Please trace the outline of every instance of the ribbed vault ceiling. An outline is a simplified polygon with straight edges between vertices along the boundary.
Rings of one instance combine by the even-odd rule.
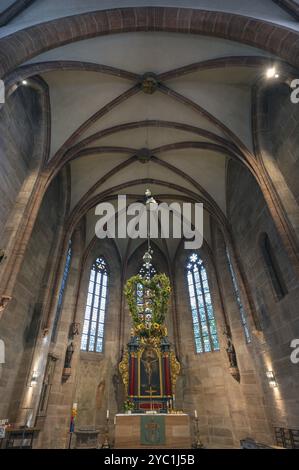
[[[228,160],[242,152],[250,154],[253,150],[251,122],[252,116],[252,86],[262,78],[267,67],[276,60],[264,51],[223,39],[163,32],[135,32],[104,36],[75,42],[46,52],[23,65],[23,71],[28,76],[36,74],[37,69],[49,88],[51,119],[50,165],[55,166],[63,158],[70,170],[70,210],[74,213],[84,207],[87,224],[86,244],[94,237],[94,204],[104,198],[115,202],[116,194],[130,194],[130,201],[140,199],[148,186],[162,200],[169,202],[191,200],[205,203],[205,239],[210,242],[210,208],[226,215],[226,167]],[[264,17],[271,4],[271,16],[281,23],[293,20],[269,0],[249,2],[219,1],[200,2],[201,8],[226,8],[228,12],[238,5],[240,10],[250,8],[259,17]],[[67,8],[66,2],[50,2],[36,1],[13,21],[9,27],[17,28],[22,24],[35,24],[43,6],[46,13],[43,20],[66,15]],[[154,74],[153,82],[158,86],[151,93],[146,93],[141,85],[148,74]],[[167,241],[166,246],[161,241],[161,247],[172,259],[177,249],[178,241]],[[141,163],[136,156],[142,148],[148,149],[152,159],[147,163]],[[88,1],[84,11],[90,10],[100,3],[102,7],[117,6],[117,2],[96,2]],[[118,247],[121,257],[128,251],[128,240],[118,240]],[[72,13],[83,11],[82,2],[70,2],[75,8]],[[119,2],[122,7],[142,4],[144,2]],[[178,1],[163,1],[163,6],[178,6]],[[184,7],[193,7],[195,2],[184,2]],[[136,241],[129,247],[131,251],[141,243]],[[162,3],[150,1],[147,5],[159,5]]]

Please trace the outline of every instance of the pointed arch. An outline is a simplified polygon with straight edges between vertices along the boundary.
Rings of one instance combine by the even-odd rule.
[[[188,257],[186,265],[186,273],[192,317],[196,353],[219,351],[220,348],[216,323],[209,285],[207,273],[204,263],[198,253],[194,252]]]
[[[103,353],[105,320],[107,307],[108,285],[108,279],[109,275],[107,262],[103,256],[100,256],[93,262],[90,273],[87,298],[84,317],[83,330],[81,340],[81,350],[83,351]]]

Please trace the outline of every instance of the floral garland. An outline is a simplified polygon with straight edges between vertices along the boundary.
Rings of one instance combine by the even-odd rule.
[[[152,334],[163,335],[165,327],[163,325],[167,311],[171,290],[169,278],[163,273],[154,275],[152,279],[146,279],[139,275],[132,276],[127,282],[124,289],[124,293],[127,299],[130,312],[135,329],[140,331],[141,335]],[[151,329],[146,331],[145,325],[140,321],[138,307],[136,301],[136,288],[137,284],[141,284],[145,289],[149,289],[152,293],[152,322]]]

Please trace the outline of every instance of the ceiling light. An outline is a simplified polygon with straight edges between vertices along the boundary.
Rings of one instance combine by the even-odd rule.
[[[277,72],[275,75],[275,78],[279,78],[279,74]]]
[[[275,67],[270,67],[272,68],[268,68],[266,73],[266,77],[269,79],[274,77],[278,78],[275,76],[277,75],[276,70],[276,68]]]
[[[28,83],[28,81],[26,80],[22,80],[22,85],[25,85],[25,87]]]
[[[151,191],[148,189],[146,189],[145,194],[145,204],[149,206],[150,210],[155,209],[156,209],[157,203],[157,202],[153,196],[152,195]]]

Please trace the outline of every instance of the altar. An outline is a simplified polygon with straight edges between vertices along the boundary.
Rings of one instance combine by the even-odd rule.
[[[117,414],[115,418],[115,443],[114,447],[117,449],[161,449],[165,448],[176,449],[191,449],[191,431],[189,414],[170,414],[159,413],[153,414],[135,413],[133,414]]]
[[[191,448],[191,433],[189,416],[176,408],[175,391],[177,378],[180,373],[180,363],[177,357],[175,349],[169,339],[165,319],[168,309],[171,290],[169,277],[164,273],[158,274],[154,272],[151,263],[153,253],[149,243],[148,250],[143,257],[144,264],[139,274],[130,278],[125,285],[124,293],[127,300],[132,322],[132,327],[129,341],[119,364],[119,371],[123,381],[125,392],[124,413],[117,414],[115,421],[115,448],[123,449],[152,448],[156,449],[163,448]]]

